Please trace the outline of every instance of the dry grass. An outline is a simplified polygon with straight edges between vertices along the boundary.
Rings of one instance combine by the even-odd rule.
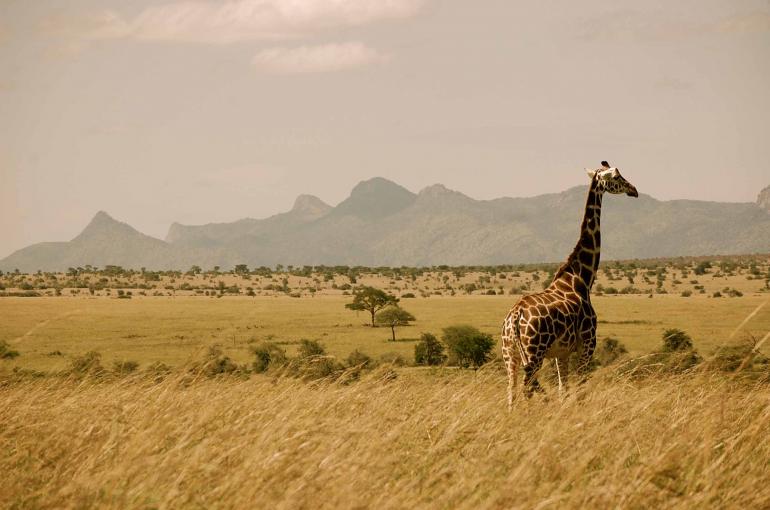
[[[518,400],[512,413],[504,411],[505,377],[495,367],[477,371],[404,369],[392,380],[384,367],[352,385],[315,383],[263,376],[185,382],[180,374],[158,383],[139,376],[101,382],[53,377],[9,383],[0,387],[0,507],[23,508],[408,508],[612,508],[768,508],[770,501],[767,479],[770,456],[770,392],[767,385],[703,371],[631,381],[608,369],[600,370],[586,385],[574,389],[564,398]]]

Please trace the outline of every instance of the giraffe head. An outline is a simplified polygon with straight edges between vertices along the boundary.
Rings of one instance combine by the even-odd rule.
[[[622,176],[617,168],[611,166],[605,161],[601,162],[602,167],[596,170],[586,169],[589,176],[597,181],[597,190],[601,192],[606,192],[614,194],[626,194],[633,197],[638,197],[638,193],[635,187]]]

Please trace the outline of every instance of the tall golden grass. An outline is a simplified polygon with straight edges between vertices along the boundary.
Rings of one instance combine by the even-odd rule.
[[[767,385],[703,370],[677,375],[655,375],[639,380],[610,369],[599,370],[585,385],[571,388],[568,394],[517,400],[510,414],[505,406],[505,377],[494,367],[475,372],[446,369],[406,369],[396,372],[382,366],[354,384],[306,382],[263,375],[244,379],[233,377],[190,381],[189,375],[173,374],[159,382],[142,375],[102,382],[54,377],[9,382],[0,388],[0,508],[677,508],[770,508],[770,392]]]

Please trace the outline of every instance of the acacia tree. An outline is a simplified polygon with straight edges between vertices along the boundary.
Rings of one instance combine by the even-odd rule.
[[[412,314],[396,305],[389,305],[376,314],[376,323],[390,327],[392,331],[392,341],[396,341],[395,334],[395,328],[398,326],[408,325],[409,322],[416,320]]]
[[[398,298],[383,291],[372,287],[364,286],[354,290],[353,296],[353,302],[345,305],[346,308],[358,311],[368,311],[371,316],[371,323],[372,327],[376,327],[375,316],[378,311],[389,305],[394,305],[398,302]]]

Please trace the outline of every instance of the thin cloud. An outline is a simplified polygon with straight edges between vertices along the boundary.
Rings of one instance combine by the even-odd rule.
[[[626,9],[608,13],[589,20],[582,25],[579,37],[592,42],[609,42],[658,41],[672,41],[705,36],[716,33],[721,34],[734,34],[757,33],[770,31],[770,13],[761,11],[738,14],[723,19],[708,21],[695,21],[683,15],[677,16],[673,14],[667,18],[661,18],[657,13]]]
[[[387,57],[359,42],[329,44],[314,46],[303,46],[295,48],[272,48],[261,51],[255,55],[252,62],[258,70],[269,73],[282,74],[318,73],[347,70],[387,60]]]
[[[765,32],[770,31],[770,13],[766,12],[753,12],[748,14],[737,15],[724,20],[717,25],[718,31],[728,33],[748,33]]]
[[[126,20],[112,11],[103,14],[100,26],[86,35],[90,39],[130,38],[139,40],[223,44],[239,42],[298,38],[322,30],[362,25],[382,20],[405,18],[416,14],[425,0],[232,0],[224,2],[198,1],[183,1],[145,8],[134,19]]]

